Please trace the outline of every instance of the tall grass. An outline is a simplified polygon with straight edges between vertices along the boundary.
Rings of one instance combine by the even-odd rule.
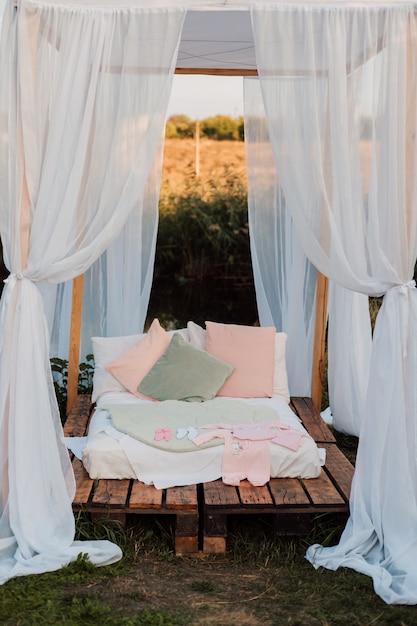
[[[250,257],[247,206],[247,190],[240,177],[233,172],[226,169],[220,180],[210,180],[205,183],[194,177],[189,178],[185,191],[180,195],[173,192],[162,193],[159,210],[159,223],[155,269],[155,278],[176,277],[181,280],[209,277],[223,277],[233,275],[252,279]]]

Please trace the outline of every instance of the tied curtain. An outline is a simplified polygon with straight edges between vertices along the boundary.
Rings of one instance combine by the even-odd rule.
[[[108,564],[122,557],[119,548],[109,542],[74,542],[75,529],[71,503],[74,495],[74,479],[62,432],[49,363],[49,334],[38,284],[65,282],[86,271],[121,231],[133,209],[140,205],[152,162],[160,144],[184,13],[182,8],[163,8],[132,1],[116,6],[57,2],[51,3],[21,0],[16,10],[10,2],[3,20],[0,63],[2,86],[0,94],[0,227],[6,265],[11,272],[3,291],[0,308],[0,580],[1,584],[13,576],[54,570],[86,553],[94,564]]]
[[[417,469],[416,465],[417,293],[412,276],[417,253],[416,158],[416,84],[417,38],[413,4],[403,3],[372,3],[359,5],[310,3],[254,6],[251,10],[261,87],[274,157],[289,210],[305,254],[318,269],[343,288],[373,297],[385,293],[374,331],[368,377],[360,419],[360,438],[350,503],[350,517],[338,545],[332,547],[310,546],[306,557],[315,567],[334,569],[345,565],[372,577],[376,593],[387,603],[417,604]]]
[[[251,254],[259,318],[261,326],[273,326],[287,334],[286,357],[290,395],[303,397],[311,395],[312,361],[314,334],[316,270],[306,257],[301,247],[290,213],[286,208],[284,191],[280,182],[271,147],[259,80],[255,78],[244,78],[245,141],[248,190],[248,212]]]

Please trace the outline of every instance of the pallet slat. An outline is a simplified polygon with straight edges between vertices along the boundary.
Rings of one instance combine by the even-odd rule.
[[[73,407],[67,417],[63,428],[65,437],[80,437],[85,436],[91,409],[91,396],[86,394],[78,395]]]
[[[325,471],[322,471],[320,476],[317,478],[303,480],[304,486],[313,504],[317,506],[325,506],[346,505],[344,498],[343,498],[335,487]]]
[[[350,499],[351,485],[354,473],[354,467],[335,444],[323,444],[323,446],[326,450],[326,468],[329,472],[347,501]]]
[[[229,485],[225,485],[221,480],[216,480],[216,481],[205,483],[203,487],[204,491],[204,504],[207,506],[225,507],[232,506],[237,506],[241,503],[235,487]]]
[[[261,486],[256,487],[252,485],[246,480],[245,480],[240,483],[238,489],[240,498],[242,505],[248,505],[256,507],[265,506],[273,506],[273,501],[270,493],[268,489],[267,485]]]
[[[335,443],[335,438],[314,406],[310,398],[303,398],[295,397],[290,399],[295,411],[301,419],[304,426],[312,438],[317,442],[330,442]]]
[[[107,507],[113,507],[118,508],[126,506],[127,502],[130,480],[128,479],[117,480],[113,479],[102,479],[98,481],[98,485],[91,502],[95,505],[99,505]]]
[[[93,486],[93,482],[90,478],[82,463],[83,462],[74,456],[72,463],[76,485],[76,491],[73,503],[80,506],[86,505],[89,500],[90,495],[92,491]]]
[[[307,506],[310,502],[299,480],[290,478],[284,479],[271,479],[269,485],[276,506],[280,507],[293,506]]]
[[[197,489],[195,484],[190,486],[170,488],[166,490],[166,509],[175,510],[197,510],[198,506],[197,497]]]
[[[134,509],[161,509],[163,492],[162,490],[158,490],[152,485],[147,485],[136,480],[133,482],[129,502],[129,508]]]

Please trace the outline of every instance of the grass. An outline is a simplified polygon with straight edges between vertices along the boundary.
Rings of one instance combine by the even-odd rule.
[[[316,571],[304,558],[306,547],[316,542],[333,544],[344,526],[344,519],[328,515],[315,518],[308,537],[280,537],[275,534],[269,516],[256,519],[230,519],[228,552],[224,555],[211,555],[203,558],[174,556],[171,546],[172,531],[166,517],[162,522],[146,516],[126,530],[106,520],[93,524],[81,513],[77,519],[78,537],[109,538],[117,541],[124,549],[124,557],[120,562],[108,567],[96,568],[84,557],[56,572],[13,579],[0,587],[0,623],[9,626],[17,626],[66,624],[75,626],[97,624],[101,626],[182,625],[242,625],[337,626],[358,625],[411,626],[417,622],[417,607],[385,605],[374,592],[369,578],[348,569],[333,572],[322,569]]]

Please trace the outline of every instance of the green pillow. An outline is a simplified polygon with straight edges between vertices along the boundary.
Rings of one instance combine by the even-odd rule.
[[[159,400],[178,400],[202,402],[213,398],[234,370],[234,366],[220,360],[204,351],[195,348],[184,340],[179,333],[175,333],[167,349],[143,379],[137,388],[140,393]]]

